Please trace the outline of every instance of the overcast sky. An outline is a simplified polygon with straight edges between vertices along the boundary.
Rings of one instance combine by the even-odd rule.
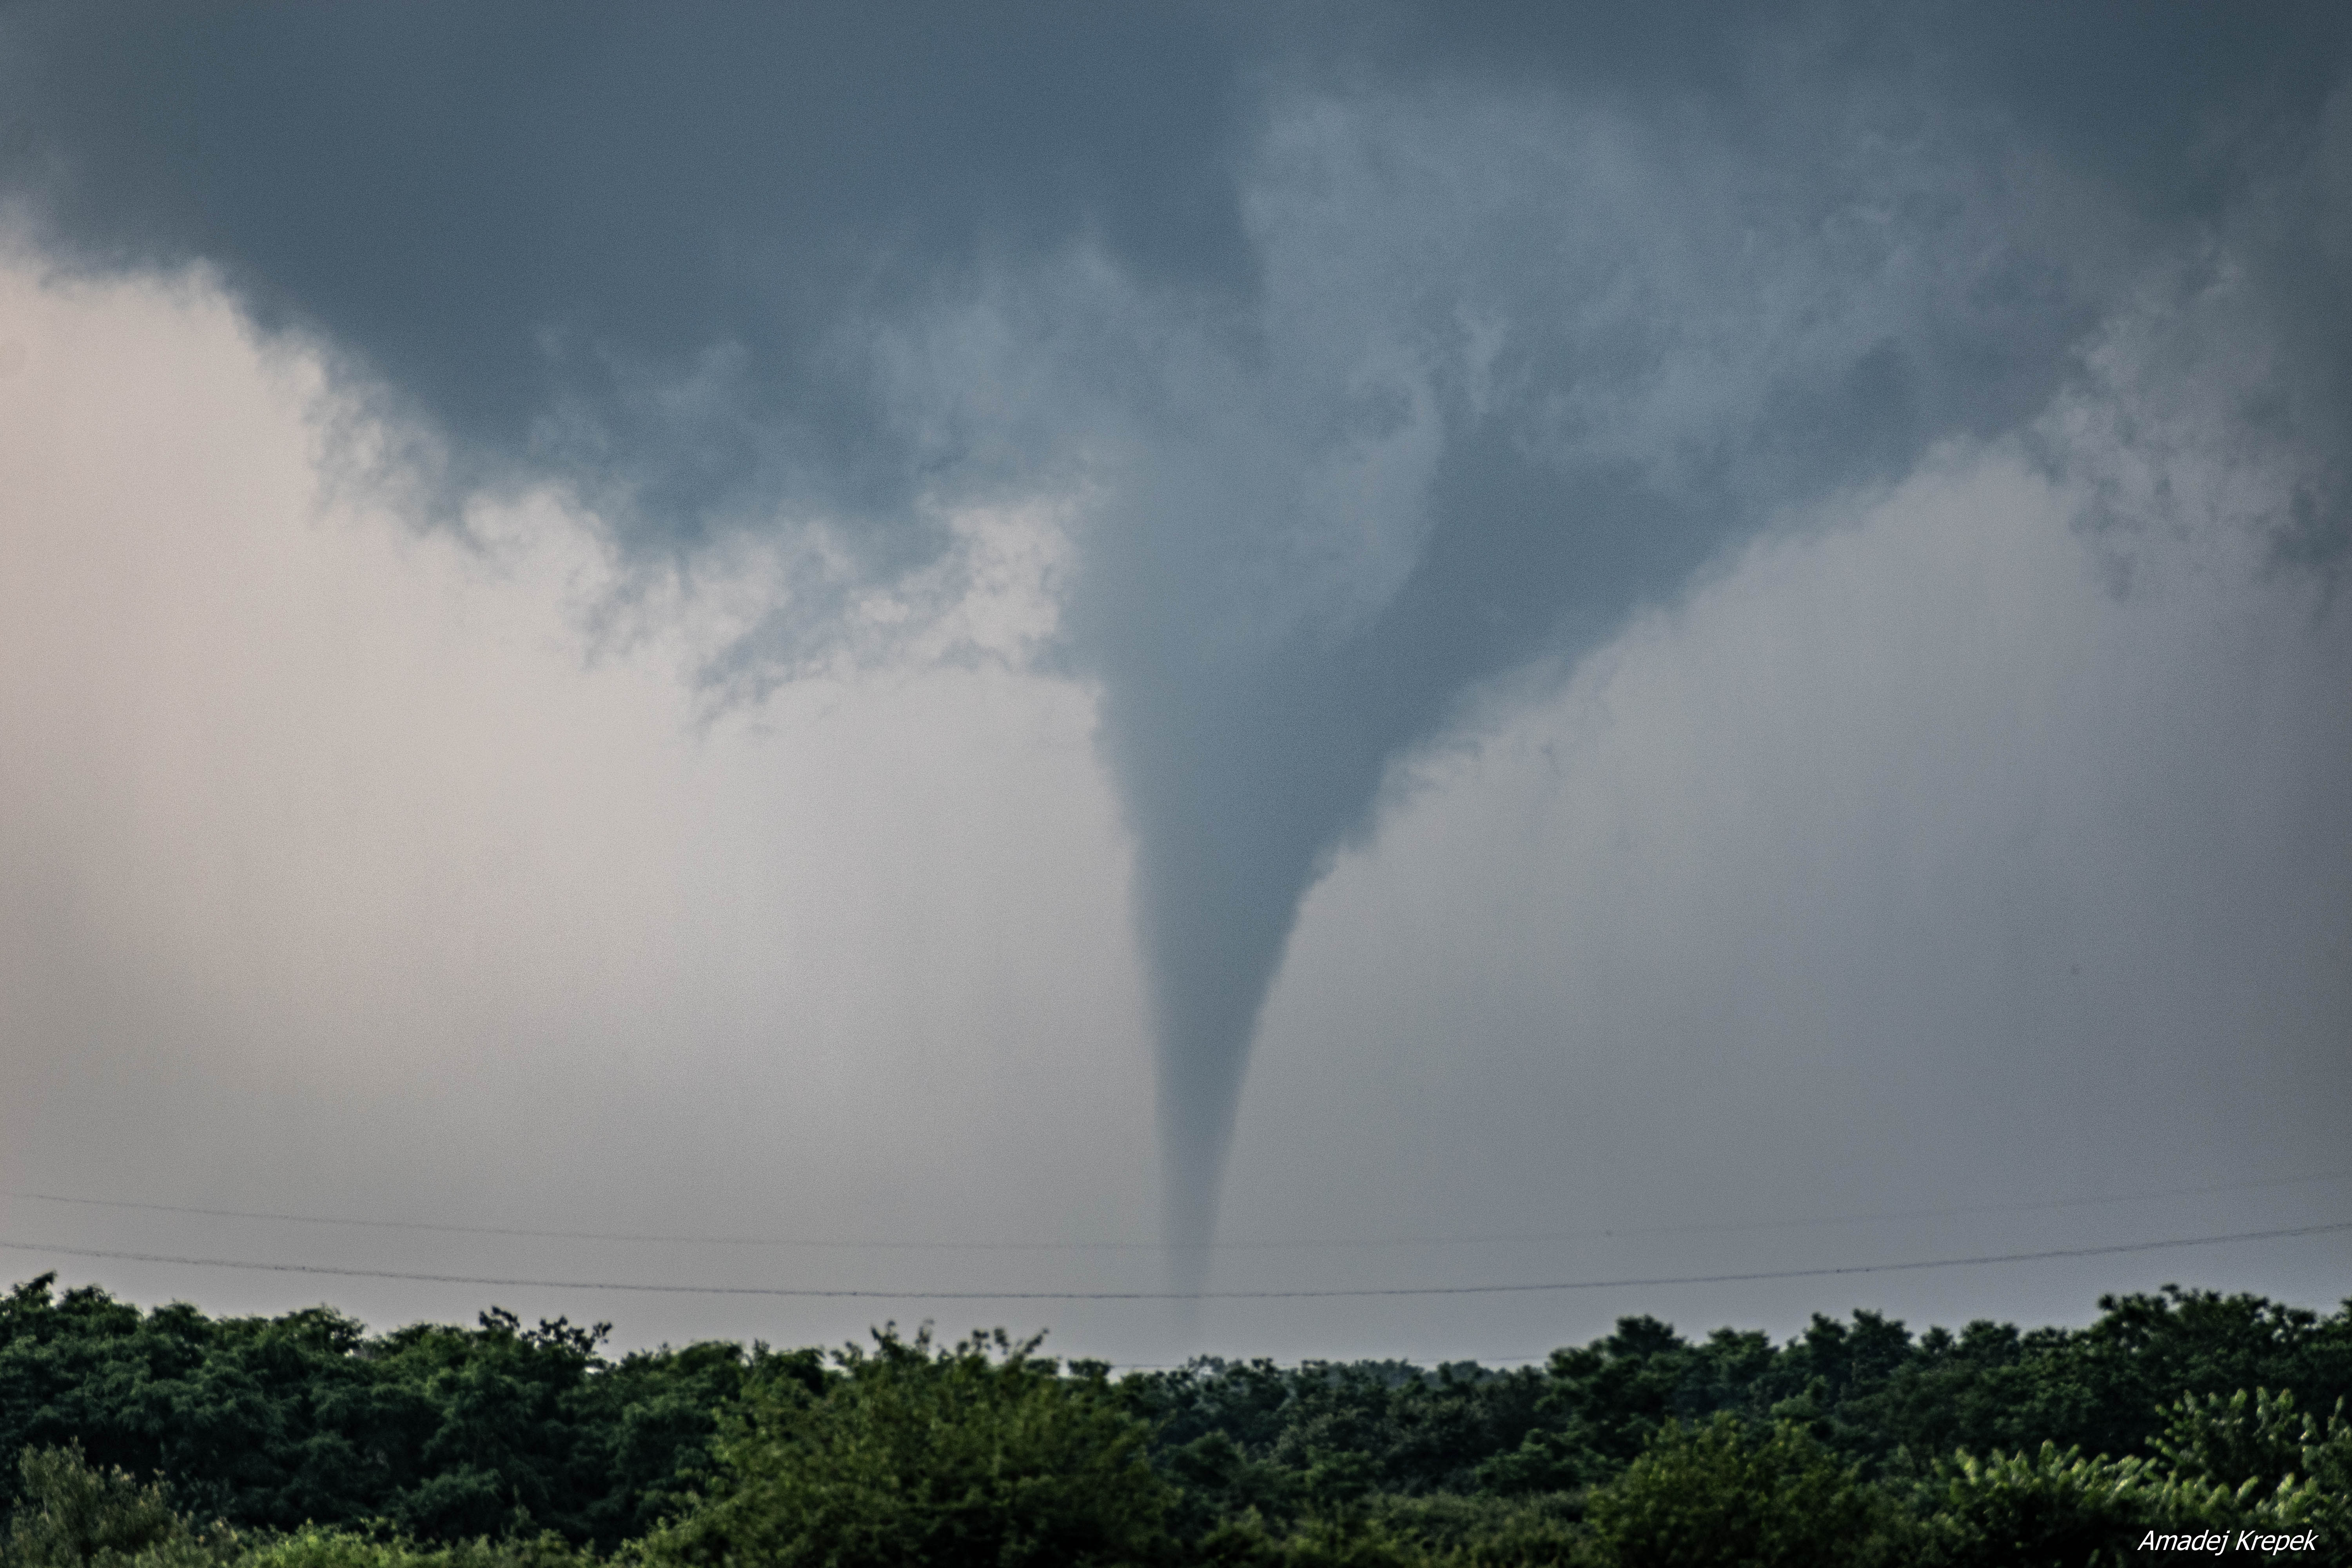
[[[839,1340],[883,1319],[1052,1329],[1057,1349],[1150,1364],[1194,1352],[1515,1359],[1595,1335],[1622,1312],[1790,1331],[1813,1310],[2082,1321],[2102,1292],[2180,1280],[2333,1307],[2348,1286],[2352,1075],[2352,31],[2333,8],[2084,7],[1172,7],[249,8],[27,5],[0,18],[0,1266],[229,1312],[332,1301],[379,1325],[506,1307],[616,1323],[616,1340]],[[1208,1300],[958,1300],[943,1294],[1206,1291]],[[1283,1298],[1215,1295],[1549,1283],[1580,1289]],[[2071,1249],[2085,1256],[1841,1274],[1812,1272]],[[875,1292],[826,1297],[594,1289],[596,1284]]]

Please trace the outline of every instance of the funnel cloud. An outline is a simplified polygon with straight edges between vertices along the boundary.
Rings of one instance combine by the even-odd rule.
[[[2050,410],[2109,374],[2126,331],[2147,381],[2243,387],[2209,410],[2223,442],[2288,476],[2279,504],[2255,520],[2284,570],[2340,569],[2352,439],[2352,26],[2341,7],[1938,6],[837,6],[410,5],[229,9],[85,3],[16,5],[0,22],[0,190],[19,240],[68,275],[205,270],[265,334],[316,345],[359,403],[404,436],[358,476],[404,486],[427,525],[461,528],[473,500],[552,486],[644,580],[715,581],[751,552],[775,563],[758,605],[705,668],[715,690],[758,689],[893,647],[958,603],[974,567],[954,518],[981,507],[1031,506],[1067,537],[1044,667],[1099,693],[1098,746],[1133,841],[1135,919],[1157,1045],[1169,1237],[1197,1280],[1258,1021],[1304,898],[1398,788],[1399,764],[1454,734],[1513,683],[1542,683],[1808,508],[1886,490],[1953,446],[2015,441],[2063,468]]]

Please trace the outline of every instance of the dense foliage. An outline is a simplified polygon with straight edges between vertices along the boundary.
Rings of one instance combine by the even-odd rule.
[[[2107,1300],[2088,1328],[2026,1331],[1985,1322],[1918,1335],[1872,1313],[1822,1320],[1787,1344],[1725,1329],[1696,1342],[1645,1317],[1530,1369],[1209,1362],[1115,1379],[1098,1363],[1059,1364],[999,1332],[949,1346],[888,1331],[832,1355],[712,1343],[607,1359],[597,1329],[486,1313],[474,1330],[425,1324],[378,1336],[323,1308],[268,1320],[215,1320],[179,1304],[149,1311],[41,1278],[0,1301],[0,1444],[15,1456],[0,1568],[563,1568],[616,1556],[639,1568],[803,1563],[1210,1563],[1287,1568],[1424,1564],[2075,1564],[2162,1559],[2143,1542],[2226,1529],[2295,1538],[2295,1562],[2352,1563],[2352,1308],[2326,1316],[2247,1297],[2179,1290]]]
[[[384,1519],[425,1540],[552,1531],[607,1548],[656,1524],[705,1461],[719,1411],[738,1397],[767,1352],[717,1342],[606,1361],[597,1353],[604,1327],[583,1330],[559,1320],[527,1330],[503,1311],[485,1312],[477,1330],[421,1323],[377,1337],[325,1307],[270,1319],[213,1319],[182,1303],[144,1312],[91,1288],[56,1294],[47,1275],[0,1298],[0,1455],[73,1442],[99,1467],[166,1475],[184,1508],[244,1528],[286,1529]],[[814,1363],[814,1352],[781,1360]]]
[[[1145,1428],[1113,1400],[1099,1367],[1069,1377],[1000,1331],[935,1353],[927,1331],[909,1341],[885,1330],[870,1353],[852,1346],[838,1359],[836,1373],[814,1387],[797,1378],[759,1378],[730,1419],[718,1448],[720,1479],[712,1499],[648,1541],[646,1554],[657,1563],[715,1565],[740,1563],[867,1568],[910,1563],[988,1563],[1008,1568],[1074,1568],[1145,1561],[1158,1550],[1167,1489],[1144,1460]]]

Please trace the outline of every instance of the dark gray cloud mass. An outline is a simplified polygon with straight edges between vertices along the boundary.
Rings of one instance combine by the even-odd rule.
[[[854,595],[954,566],[956,507],[1013,500],[1061,508],[1074,547],[1056,661],[1102,691],[1102,747],[1137,844],[1137,926],[1153,983],[1173,1237],[1205,1239],[1253,1030],[1304,893],[1370,816],[1398,758],[1443,732],[1486,681],[1590,648],[1792,508],[1901,478],[1938,443],[2022,431],[2082,370],[2084,345],[2126,309],[2162,321],[2224,269],[2247,279],[2231,331],[2273,370],[2230,419],[2300,476],[2274,530],[2282,557],[2330,567],[2345,542],[2352,151],[2344,91],[2352,27],[2342,6],[1412,7],[411,5],[240,9],[79,4],[16,7],[0,25],[0,183],[54,262],[100,272],[208,264],[261,324],[313,338],[436,452],[437,500],[550,481],[573,492],[648,569],[687,567],[730,539],[824,544],[715,676],[778,679],[842,645]]]

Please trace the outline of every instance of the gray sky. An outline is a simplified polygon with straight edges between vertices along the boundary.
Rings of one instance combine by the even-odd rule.
[[[2346,1291],[2347,1233],[1975,1268],[1552,1292],[1156,1303],[759,1298],[294,1275],[42,1252],[47,1247],[505,1279],[921,1291],[1360,1289],[1748,1274],[2126,1244],[2345,1220],[2352,1027],[2352,625],[2340,603],[2352,502],[2352,51],[2331,10],[1885,8],[1649,12],[965,8],[945,16],[713,7],[687,26],[622,8],[236,11],[32,5],[0,23],[0,1229],[8,1266],[235,1311],[331,1300],[379,1322],[481,1307],[615,1320],[622,1338],[838,1338],[882,1317],[1052,1326],[1062,1349],[1149,1363],[1187,1352],[1531,1356],[1633,1310],[1788,1330],[1811,1310],[2079,1320],[2099,1292],[2179,1279],[2331,1304]],[[58,1197],[677,1239],[660,1242],[302,1224],[54,1202]]]

